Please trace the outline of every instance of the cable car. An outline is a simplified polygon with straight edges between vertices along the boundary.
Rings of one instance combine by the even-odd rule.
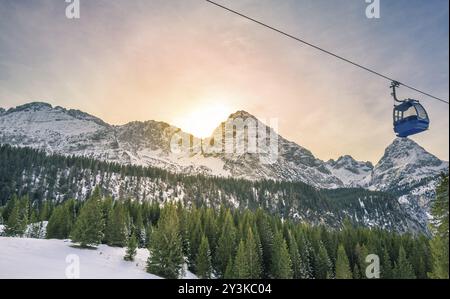
[[[397,82],[393,82],[391,86],[393,90],[392,95],[395,101],[401,104],[394,105],[393,114],[393,119],[394,131],[398,137],[407,137],[411,135],[417,134],[422,132],[428,130],[430,122],[428,115],[424,107],[417,100],[411,99],[406,99],[401,101],[397,99],[396,92],[396,88],[401,84]]]

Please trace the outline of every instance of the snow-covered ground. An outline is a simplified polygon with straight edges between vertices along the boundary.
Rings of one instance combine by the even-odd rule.
[[[148,255],[148,250],[139,248],[134,262],[129,262],[122,260],[125,253],[125,248],[115,248],[104,245],[100,245],[97,250],[87,249],[80,249],[71,247],[71,242],[67,240],[52,240],[21,238],[16,238],[0,237],[0,279],[11,278],[15,279],[20,278],[43,279],[47,278],[54,279],[76,278],[87,279],[158,279],[158,276],[146,273],[145,268]],[[196,276],[186,270],[185,278],[194,278]]]

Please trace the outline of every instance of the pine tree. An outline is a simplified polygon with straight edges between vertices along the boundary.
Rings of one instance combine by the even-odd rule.
[[[147,236],[144,224],[141,209],[140,207],[137,211],[137,213],[136,218],[134,222],[134,233],[137,239],[138,243],[138,247],[141,248],[145,247],[146,241],[146,236]]]
[[[104,235],[103,232],[105,224],[103,212],[101,204],[101,197],[100,192],[97,187],[91,198],[86,201],[81,209],[71,234],[72,241],[80,244],[81,247],[85,247],[94,246],[98,245],[102,240]]]
[[[301,259],[300,274],[300,278],[305,279],[312,279],[313,277],[312,264],[312,250],[310,242],[306,239],[306,237],[302,235],[299,239],[299,243],[298,246]]]
[[[384,250],[381,268],[381,277],[384,279],[392,279],[393,277],[393,273],[392,262],[389,253],[385,248]]]
[[[245,252],[247,260],[248,265],[249,277],[251,279],[260,279],[262,271],[261,267],[260,252],[259,254],[260,249],[252,230],[249,226],[247,233],[245,244]]]
[[[234,269],[233,258],[230,256],[228,260],[227,266],[225,272],[223,276],[224,279],[234,279]]]
[[[127,243],[127,247],[125,257],[124,255],[124,260],[129,261],[134,261],[134,259],[137,253],[137,240],[134,234],[132,234],[129,238]]]
[[[47,233],[46,238],[51,239],[66,239],[69,237],[71,230],[73,226],[73,219],[71,214],[68,208],[70,206],[67,204],[63,204],[55,208],[48,221],[47,228]]]
[[[291,279],[293,275],[292,270],[292,264],[287,245],[285,240],[280,232],[275,234],[273,248],[271,270],[271,274],[272,278],[279,279]]]
[[[30,219],[30,224],[29,229],[27,233],[27,237],[32,238],[41,238],[43,233],[42,232],[42,222],[39,222],[38,219],[37,215],[35,210],[33,210]]]
[[[434,218],[433,229],[434,237],[430,242],[430,247],[432,263],[431,272],[427,274],[430,278],[441,279],[449,279],[449,196],[448,192],[449,184],[449,177],[448,176],[443,177],[441,182],[436,191],[436,198],[432,207],[432,214]]]
[[[344,247],[342,244],[338,246],[337,256],[335,269],[336,275],[335,274],[336,279],[351,279],[352,277],[352,270],[351,272],[349,261]]]
[[[19,236],[20,237],[24,235],[26,228],[27,222],[24,218],[25,213],[24,213],[21,202],[18,199],[14,199],[14,201],[12,204],[12,209],[7,220],[6,225],[4,230],[4,234],[7,236],[15,237]]]
[[[48,221],[50,217],[51,213],[51,204],[47,201],[45,201],[42,206],[40,210],[40,216],[39,214],[40,221]]]
[[[435,279],[449,279],[449,244],[448,240],[446,241],[438,235],[433,238],[430,242],[430,248],[432,256],[432,272],[428,273],[428,277]]]
[[[176,208],[174,205],[169,204],[163,209],[156,228],[152,232],[149,248],[150,255],[147,264],[147,272],[167,278],[175,279],[179,278],[182,273],[182,269],[184,261],[182,249],[182,241],[180,235],[179,220]]]
[[[108,215],[107,222],[106,220],[105,237],[106,243],[110,246],[115,246],[122,247],[126,244],[127,240],[128,230],[127,232],[126,221],[125,210],[122,204],[117,203],[114,207],[109,210]]]
[[[303,278],[303,267],[301,257],[299,253],[298,246],[296,241],[294,237],[293,237],[291,233],[289,233],[289,251],[292,263],[293,274],[293,278],[295,279],[299,279]]]
[[[357,260],[360,277],[360,279],[365,279],[367,278],[365,273],[367,265],[366,262],[366,257],[367,257],[369,253],[367,247],[364,245],[362,245],[362,246],[358,243],[355,248],[355,252]]]
[[[229,260],[229,256],[234,256],[236,244],[236,229],[234,223],[233,217],[228,210],[225,215],[222,231],[221,235],[218,242],[218,246],[216,251],[217,267],[218,273],[223,277],[227,267]]]
[[[436,198],[433,202],[431,211],[434,218],[434,224],[435,234],[439,235],[442,238],[448,240],[449,236],[449,195],[448,191],[449,185],[449,176],[447,175],[442,178],[440,183],[436,189]]]
[[[405,250],[403,246],[400,246],[398,258],[397,263],[395,263],[394,270],[394,278],[399,279],[415,279],[416,277],[412,266],[408,260],[406,254]]]
[[[332,272],[332,265],[326,249],[321,241],[319,243],[319,250],[317,255],[315,259],[315,278],[318,279],[329,279],[333,277]]]
[[[234,262],[234,264],[233,275],[235,279],[250,279],[250,272],[249,265],[246,253],[245,245],[243,240],[241,240],[239,244]]]
[[[189,264],[189,269],[193,271],[193,272],[197,272],[196,265],[196,259],[198,255],[200,245],[202,240],[202,236],[204,235],[202,228],[200,217],[198,213],[193,213],[192,218],[192,222],[190,231],[189,250],[188,260]]]
[[[217,225],[215,217],[215,214],[213,209],[207,209],[205,213],[204,218],[203,229],[204,233],[208,239],[211,251],[211,257],[215,256],[215,250],[217,247],[218,232]]]
[[[197,276],[202,279],[207,279],[211,278],[212,271],[211,258],[211,254],[208,239],[206,236],[203,236],[201,242],[199,249],[199,252],[197,256],[196,262]]]
[[[257,230],[259,234],[259,238],[261,242],[262,249],[262,253],[263,277],[268,278],[270,275],[270,270],[272,262],[272,254],[273,250],[274,238],[273,231],[270,225],[267,215],[260,209],[258,209],[255,216],[256,218]]]

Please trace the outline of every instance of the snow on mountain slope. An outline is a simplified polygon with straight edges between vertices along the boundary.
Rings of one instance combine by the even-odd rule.
[[[373,169],[373,166],[371,162],[361,162],[357,161],[350,156],[347,155],[340,157],[337,161],[333,160],[329,160],[326,164],[328,170],[335,176],[341,180],[346,187],[357,187],[361,186],[361,182],[369,175],[370,175]]]
[[[69,110],[59,107],[54,107],[45,103],[34,102],[10,109],[0,115],[0,142],[17,146],[26,146],[44,150],[50,153],[84,156],[117,163],[159,167],[178,172],[189,171],[206,172],[202,168],[190,163],[181,164],[177,163],[179,159],[186,158],[182,155],[170,155],[170,139],[176,133],[182,136],[186,134],[179,129],[162,122],[151,121],[145,122],[134,122],[121,126],[112,126],[95,117],[77,110]]]
[[[328,189],[352,187],[360,187],[372,190],[392,192],[400,197],[398,202],[419,222],[423,224],[427,221],[430,202],[434,195],[434,188],[441,172],[448,172],[448,162],[441,161],[409,138],[397,138],[387,147],[383,156],[375,166],[368,162],[360,162],[347,155],[341,157],[336,161],[332,160],[325,162],[317,158],[307,149],[278,135],[274,130],[247,112],[239,111],[231,115],[215,130],[210,138],[200,139],[166,123],[157,121],[133,122],[119,126],[110,125],[98,118],[77,110],[70,110],[60,107],[53,107],[47,103],[34,102],[6,110],[0,108],[0,144],[9,144],[14,146],[35,148],[56,154],[83,156],[126,165],[130,164],[156,167],[179,173],[213,175],[225,177],[243,178],[249,180],[270,179],[282,181],[300,181],[315,187]],[[242,124],[252,124],[264,128],[265,134],[269,133],[277,148],[275,160],[271,160],[264,146],[262,152],[249,152],[248,136],[245,129],[228,131],[231,122],[232,126]],[[174,140],[177,145],[183,139],[184,150],[173,151]],[[231,135],[233,139],[230,153],[224,138]],[[242,144],[238,140],[248,141]]]
[[[68,240],[56,240],[21,238],[0,237],[0,279],[21,279],[25,278],[34,279],[64,279],[69,278],[92,279],[160,279],[160,277],[146,272],[146,263],[149,254],[147,249],[137,249],[137,254],[134,262],[124,261],[123,257],[127,248],[110,247],[105,245],[99,245],[97,250],[87,249],[82,249],[71,247],[72,243]],[[72,277],[73,273],[70,266],[75,264],[77,258],[79,262],[79,277]],[[190,272],[185,270],[184,278],[191,279],[196,279],[196,276]],[[66,269],[68,269],[69,276],[66,275]]]
[[[203,154],[207,157],[215,157],[221,159],[224,163],[224,169],[230,173],[233,177],[243,178],[252,180],[259,179],[270,179],[288,181],[300,181],[319,188],[329,188],[344,187],[343,183],[327,169],[324,162],[317,158],[308,150],[293,142],[288,141],[277,133],[274,129],[263,123],[252,115],[244,111],[239,111],[229,116],[226,121],[219,125],[213,133],[212,137],[205,139],[203,143],[207,145],[212,145],[214,154]],[[228,133],[226,126],[238,124],[240,120],[247,125],[251,124],[269,133],[266,139],[273,140],[273,153],[270,148],[262,148],[258,147],[258,152],[253,152],[248,149],[250,143],[248,135],[245,128],[231,132],[235,134],[234,141],[234,151],[224,150],[227,146],[224,141],[223,135]],[[261,141],[257,139],[258,146]],[[244,142],[239,142],[239,140],[244,140]]]
[[[243,178],[252,180],[267,179],[290,181],[300,181],[319,188],[363,187],[373,190],[389,190],[399,185],[410,184],[427,177],[433,177],[444,171],[448,171],[448,163],[440,160],[426,151],[410,139],[397,139],[387,148],[383,157],[375,167],[369,162],[359,162],[348,156],[326,162],[316,158],[310,151],[295,143],[288,141],[268,127],[271,137],[276,137],[277,153],[276,160],[266,164],[267,157],[260,153],[245,152],[245,145],[236,144],[234,152],[228,153],[224,141],[225,124],[237,120],[252,121],[259,126],[264,124],[246,111],[239,111],[231,115],[226,122],[220,124],[211,137],[201,140],[166,123],[157,121],[133,122],[120,126],[112,126],[93,116],[77,110],[69,110],[44,103],[35,102],[9,109],[0,111],[0,143],[37,148],[50,153],[84,156],[117,163],[159,167],[173,172]],[[177,152],[170,147],[175,135],[189,143],[188,150]],[[235,130],[233,138],[245,140],[245,130]]]
[[[370,176],[364,179],[364,184],[373,190],[397,190],[405,186],[410,186],[415,184],[426,178],[434,177],[443,172],[448,172],[449,164],[439,159],[427,151],[411,139],[405,138],[397,138],[391,145],[387,147],[383,156],[374,168]]]
[[[145,267],[148,256],[148,250],[139,248],[135,262],[129,262],[122,260],[125,253],[125,248],[115,248],[104,245],[100,245],[97,250],[72,248],[70,241],[0,237],[0,279],[3,278],[15,279],[19,278],[44,279],[57,279],[74,278],[66,275],[66,271],[75,256],[79,259],[80,279],[155,279],[160,277],[145,272]]]

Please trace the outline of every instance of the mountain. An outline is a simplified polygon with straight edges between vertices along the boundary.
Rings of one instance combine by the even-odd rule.
[[[174,155],[170,151],[170,139],[175,133],[185,135],[181,130],[163,122],[152,121],[142,122],[132,122],[122,126],[116,126],[110,125],[91,115],[77,110],[68,110],[61,107],[53,107],[46,103],[35,102],[9,109],[0,115],[0,143],[24,147],[25,146],[44,150],[49,153],[56,153],[66,155],[84,156],[106,161],[117,162],[123,164],[132,164],[159,167],[173,171],[180,172],[188,170],[202,172],[202,168],[190,163],[183,163],[183,156]]]
[[[423,148],[411,139],[405,138],[396,138],[392,144],[387,147],[383,156],[374,168],[371,174],[364,180],[369,187],[374,190],[400,190],[405,187],[410,186],[424,179],[435,176],[440,173],[448,171],[449,163],[441,160],[429,153]]]
[[[169,202],[180,202],[185,206],[212,207],[216,209],[223,207],[244,211],[260,208],[281,218],[298,220],[313,225],[323,225],[334,228],[341,228],[345,220],[349,220],[356,225],[360,226],[378,228],[399,232],[426,232],[427,228],[420,216],[405,210],[396,196],[385,192],[377,192],[364,189],[349,188],[328,190],[318,189],[304,183],[267,180],[250,181],[241,179],[171,173],[163,169],[105,162],[83,157],[55,155],[49,155],[43,152],[28,148],[19,148],[4,144],[0,148],[0,206],[6,204],[14,195],[27,196],[34,202],[38,203],[48,199],[58,203],[71,198],[85,200],[93,191],[96,186],[100,186],[104,194],[114,199],[131,199],[153,203],[163,204]]]
[[[326,165],[329,171],[335,176],[341,180],[346,187],[360,187],[364,185],[364,181],[372,172],[374,168],[373,164],[370,162],[363,162],[357,161],[350,156],[349,155],[345,155],[336,160],[332,160],[327,161]]]
[[[78,110],[69,110],[44,103],[34,102],[4,111],[0,114],[0,143],[18,146],[27,146],[58,154],[84,156],[127,165],[153,166],[180,173],[205,174],[227,177],[238,177],[252,180],[263,179],[271,179],[287,181],[300,181],[319,188],[363,187],[373,190],[390,190],[396,186],[414,182],[420,179],[437,175],[448,168],[448,163],[440,160],[426,151],[410,139],[396,139],[387,149],[381,160],[374,166],[369,162],[358,162],[349,155],[325,162],[315,157],[310,151],[299,145],[284,138],[250,114],[244,111],[239,111],[231,115],[226,121],[219,125],[210,138],[202,140],[166,123],[157,121],[133,122],[120,126],[110,125],[98,118]],[[252,153],[236,147],[232,153],[225,151],[224,139],[227,123],[236,124],[240,121],[245,124],[252,123],[259,127],[267,128],[271,138],[275,140],[276,156],[274,161],[267,163],[268,156],[260,153]],[[185,149],[178,152],[173,150],[173,144],[179,140],[184,140]],[[233,131],[235,139],[242,137],[244,130]]]
[[[253,181],[262,180],[270,180],[294,182],[302,182],[319,189],[362,188],[375,191],[385,191],[397,195],[400,204],[424,227],[429,218],[428,211],[431,200],[434,196],[434,188],[442,172],[448,172],[448,162],[442,161],[408,138],[397,138],[387,147],[383,156],[375,166],[368,162],[360,162],[347,155],[343,156],[336,160],[323,161],[317,158],[307,149],[278,135],[270,126],[265,124],[246,111],[237,111],[217,127],[210,138],[200,139],[169,124],[157,121],[133,122],[123,125],[110,125],[98,118],[78,110],[73,110],[38,102],[34,102],[6,110],[0,109],[0,144],[8,144],[20,147],[29,147],[43,150],[48,153],[81,156],[120,164],[157,167],[174,173],[239,178]],[[251,151],[252,139],[255,143],[257,151]]]

